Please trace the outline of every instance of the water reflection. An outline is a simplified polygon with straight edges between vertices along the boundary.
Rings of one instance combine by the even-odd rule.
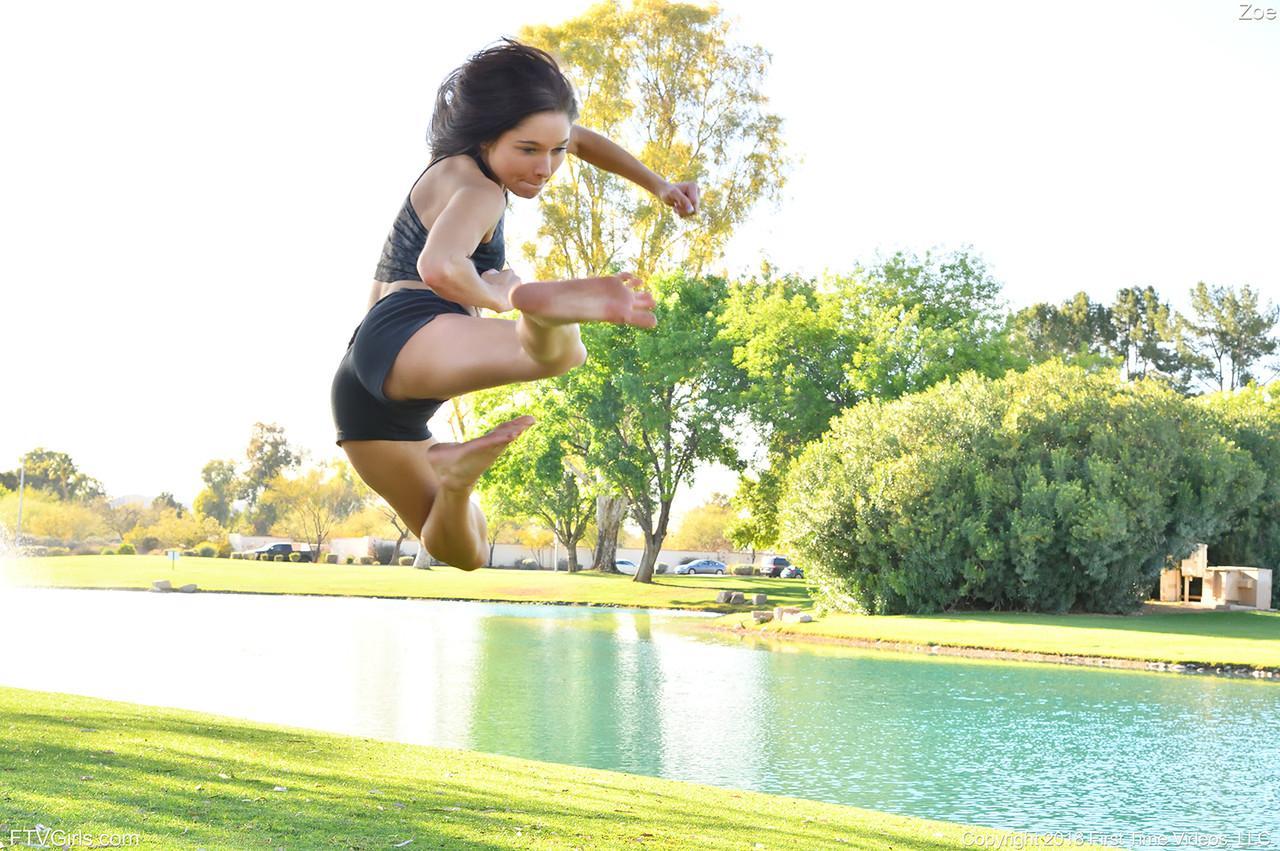
[[[1269,831],[1280,839],[1280,686],[1274,683],[876,653],[843,648],[762,647],[738,640],[689,634],[690,615],[615,609],[310,597],[0,589],[5,630],[0,645],[0,684],[195,709],[259,720],[411,742],[471,749],[800,796],[919,816],[1041,832],[1122,831],[1167,835],[1180,831],[1237,836],[1237,831]]]

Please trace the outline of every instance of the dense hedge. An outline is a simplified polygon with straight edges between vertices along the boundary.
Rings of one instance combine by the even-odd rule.
[[[779,517],[784,546],[801,557],[820,605],[835,610],[902,613],[964,608],[1118,612],[1132,611],[1148,596],[1169,556],[1185,557],[1194,542],[1217,536],[1260,492],[1264,478],[1249,454],[1226,439],[1208,410],[1151,381],[1125,382],[1052,362],[994,380],[970,375],[891,402],[869,401],[833,418],[831,431],[807,448],[791,472]]]
[[[1262,388],[1250,386],[1235,393],[1220,393],[1205,397],[1199,401],[1218,419],[1222,432],[1248,453],[1265,476],[1261,492],[1232,523],[1229,529],[1209,541],[1209,564],[1271,567],[1273,574],[1271,607],[1280,609],[1280,388]]]

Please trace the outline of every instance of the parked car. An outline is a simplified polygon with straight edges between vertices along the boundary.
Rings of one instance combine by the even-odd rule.
[[[717,574],[723,575],[726,571],[726,565],[721,562],[709,559],[700,559],[677,566],[673,571],[677,574],[696,574],[700,573]]]
[[[759,562],[759,570],[761,575],[776,578],[780,577],[785,569],[792,567],[792,563],[786,557],[780,556],[770,556],[766,557],[762,557]]]
[[[780,574],[780,578],[804,578],[804,573],[802,569],[796,566],[788,566],[783,568]]]
[[[274,555],[283,555],[287,562],[291,553],[299,552],[301,562],[309,562],[313,561],[312,553],[308,550],[294,550],[291,543],[273,543],[257,548],[251,552],[256,553],[259,560],[274,560]]]
[[[624,574],[634,576],[638,570],[638,566],[635,562],[628,559],[618,559],[614,561],[615,568],[620,572]]]

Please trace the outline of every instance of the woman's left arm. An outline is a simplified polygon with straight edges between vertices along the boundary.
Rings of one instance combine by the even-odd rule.
[[[696,213],[699,205],[698,185],[693,181],[671,183],[653,172],[628,152],[604,136],[573,124],[568,151],[586,162],[625,178],[653,194],[684,218]]]

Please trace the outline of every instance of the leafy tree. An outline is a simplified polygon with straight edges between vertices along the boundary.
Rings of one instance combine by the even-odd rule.
[[[157,512],[172,511],[180,518],[185,514],[185,508],[174,496],[171,492],[165,491],[160,494],[152,500],[151,508]]]
[[[202,470],[201,476],[205,486],[197,496],[193,504],[193,509],[199,514],[212,517],[223,527],[228,527],[232,524],[234,510],[233,504],[242,487],[235,469],[235,461],[215,459],[208,462]]]
[[[671,505],[678,488],[689,481],[698,462],[718,462],[735,469],[740,467],[734,416],[737,410],[740,376],[731,363],[729,343],[719,337],[717,319],[727,296],[727,285],[721,278],[672,275],[651,280],[656,301],[657,328],[650,331],[604,324],[585,325],[581,331],[590,356],[585,364],[555,381],[564,390],[565,418],[571,421],[570,444],[587,467],[599,470],[608,483],[628,498],[633,516],[645,536],[645,551],[634,581],[650,582],[658,553],[667,534]]]
[[[518,388],[508,396],[508,403],[490,406],[488,419],[495,423],[526,413],[535,417],[537,423],[509,446],[485,475],[485,491],[500,515],[535,519],[548,528],[566,549],[568,571],[578,571],[577,549],[595,512],[595,483],[573,448],[576,426],[569,415],[563,393],[555,384],[547,382],[526,388]]]
[[[1216,418],[1224,435],[1252,456],[1254,462],[1265,478],[1261,490],[1218,536],[1208,539],[1210,564],[1255,566],[1273,568],[1280,567],[1280,387],[1271,386],[1264,388],[1251,384],[1236,392],[1218,392],[1196,400]],[[1271,607],[1280,609],[1280,576],[1273,576]]]
[[[55,492],[28,486],[24,489],[22,503],[22,536],[24,540],[43,539],[69,544],[106,536],[109,532],[99,513],[92,506],[80,501],[61,499]],[[0,499],[0,523],[9,532],[15,531],[17,522],[18,492],[5,492]]]
[[[246,451],[247,467],[241,479],[239,497],[247,502],[246,515],[255,535],[265,534],[278,518],[275,503],[260,505],[260,499],[268,484],[282,473],[296,468],[301,463],[301,454],[290,447],[281,425],[258,422],[254,424],[249,443]]]
[[[154,549],[173,547],[188,548],[207,540],[220,540],[226,532],[211,518],[198,516],[190,512],[181,512],[169,505],[161,505],[152,511],[145,522],[141,522],[125,535],[124,541],[133,544],[142,555]]]
[[[98,480],[82,472],[67,453],[37,447],[22,456],[22,467],[25,472],[25,485],[46,491],[63,500],[89,501],[105,495],[103,487]],[[16,470],[5,475],[6,486],[16,491],[20,473]]]
[[[740,478],[738,490],[731,498],[731,507],[735,510],[725,530],[735,549],[751,549],[753,563],[758,549],[774,546],[777,536],[778,496],[782,491],[784,482],[780,475],[785,469],[775,466],[762,468],[755,477],[744,475]]]
[[[560,25],[524,27],[520,39],[554,53],[583,100],[579,123],[617,140],[657,174],[674,181],[697,180],[701,192],[699,215],[684,221],[651,197],[635,191],[624,179],[571,158],[562,168],[562,176],[538,196],[542,220],[537,243],[524,245],[524,253],[538,279],[575,278],[631,270],[645,278],[660,270],[679,269],[696,277],[721,255],[735,229],[761,201],[775,200],[784,184],[786,167],[779,116],[769,111],[763,88],[769,56],[761,47],[738,43],[720,10],[657,0],[641,0],[628,8],[605,2]],[[624,494],[606,489],[598,479],[594,568],[613,573],[619,529],[630,506]]]
[[[732,549],[733,545],[727,534],[727,528],[734,518],[734,512],[728,496],[718,493],[713,493],[707,502],[690,510],[684,515],[678,528],[667,541],[668,546],[676,549],[720,552]]]
[[[1192,290],[1192,304],[1196,317],[1187,326],[1190,333],[1190,347],[1200,356],[1195,374],[1219,390],[1235,390],[1252,380],[1251,368],[1263,358],[1276,352],[1279,341],[1272,335],[1280,317],[1280,308],[1269,303],[1264,307],[1259,306],[1258,293],[1246,285],[1239,288],[1209,285],[1199,281]]]
[[[721,337],[731,345],[734,364],[742,371],[741,398],[752,423],[762,434],[766,456],[755,479],[744,479],[734,503],[744,514],[733,526],[733,536],[741,546],[772,547],[777,539],[776,508],[789,466],[803,448],[827,431],[832,417],[864,399],[893,399],[969,370],[992,376],[1001,375],[1014,361],[1005,335],[999,283],[989,275],[982,260],[964,251],[921,257],[901,252],[868,267],[858,266],[852,274],[816,280],[787,275],[777,276],[767,267],[761,278],[733,286],[721,319]]]
[[[887,614],[966,608],[1126,612],[1142,603],[1169,557],[1185,557],[1195,543],[1218,535],[1259,495],[1264,477],[1247,452],[1225,439],[1213,417],[1160,382],[1098,375],[1051,362],[992,381],[970,374],[889,403],[871,399],[843,413],[824,437],[807,449],[792,469],[780,515],[783,542],[802,558],[822,606]]]
[[[549,186],[540,197],[542,247],[526,246],[525,253],[540,278],[589,276],[615,269],[633,270],[642,277],[677,268],[697,277],[721,254],[733,232],[761,200],[776,199],[786,180],[780,117],[768,111],[763,89],[770,55],[762,47],[738,43],[720,10],[658,0],[638,0],[628,9],[606,2],[563,24],[524,27],[519,38],[554,53],[582,96],[581,125],[599,130],[632,151],[657,174],[673,180],[698,180],[701,196],[699,217],[682,222],[651,196],[640,196],[621,178],[570,159],[564,167],[568,177]]]
[[[360,509],[365,503],[365,495],[357,483],[359,479],[347,462],[337,459],[324,468],[310,468],[301,477],[293,478],[277,475],[263,492],[260,502],[271,507],[277,519],[273,526],[274,533],[309,543],[312,551],[318,558],[322,548],[329,539],[335,526]]]
[[[492,567],[496,544],[503,540],[511,541],[515,539],[521,526],[510,517],[503,514],[503,506],[494,489],[486,486],[477,493],[479,503],[486,517],[486,534],[489,550],[487,566]]]
[[[1121,359],[1124,376],[1129,379],[1148,377],[1164,380],[1185,393],[1193,365],[1182,353],[1178,344],[1184,335],[1185,320],[1163,301],[1153,286],[1125,288],[1119,290],[1110,311],[1114,333],[1113,351]]]
[[[1094,302],[1082,291],[1060,304],[1037,303],[1019,311],[1009,317],[1009,337],[1013,354],[1027,363],[1041,363],[1054,358],[1093,371],[1119,366],[1119,360],[1115,353],[1115,329],[1112,322],[1110,309],[1104,304]]]
[[[105,523],[118,538],[122,541],[138,524],[143,519],[144,511],[143,507],[135,503],[127,502],[115,506],[105,503],[100,513]]]

